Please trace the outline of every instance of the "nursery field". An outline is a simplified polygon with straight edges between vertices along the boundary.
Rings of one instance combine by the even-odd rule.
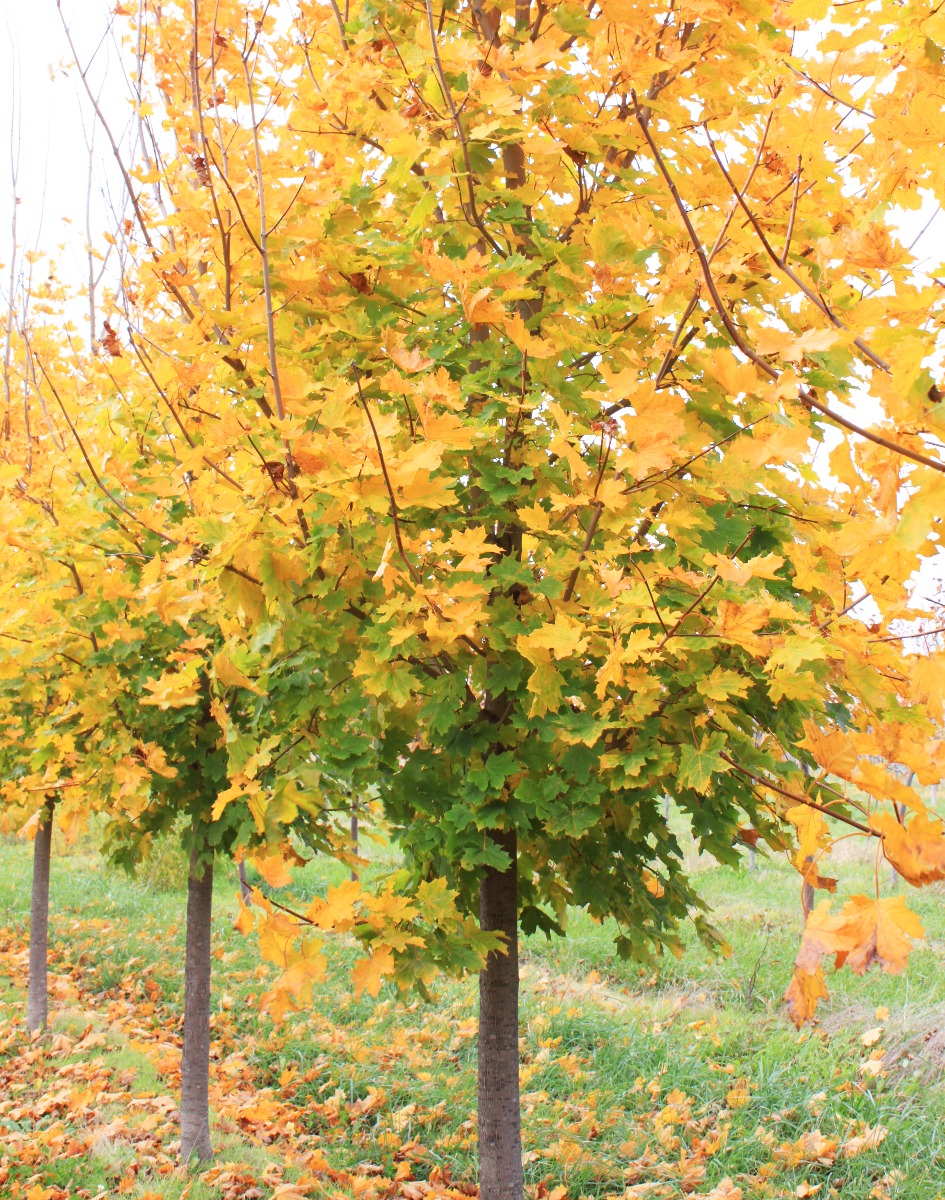
[[[143,1200],[288,1200],[324,1196],[376,1197],[475,1196],[475,980],[441,981],[432,1003],[385,988],[377,999],[353,1000],[345,966],[353,954],[342,942],[330,946],[330,971],[311,1008],[276,1025],[258,1010],[270,968],[260,962],[255,944],[235,931],[237,876],[220,871],[215,897],[211,1098],[216,1158],[209,1169],[192,1176],[177,1166],[184,892],[173,887],[174,854],[138,882],[106,868],[92,848],[55,846],[51,898],[51,1037],[29,1043],[23,1027],[30,864],[29,845],[11,839],[0,844],[0,898],[5,916],[0,936],[0,1194],[7,1200],[62,1200],[103,1195]],[[700,882],[733,946],[730,958],[712,961],[699,946],[656,971],[613,960],[608,930],[575,912],[567,942],[529,938],[523,948],[522,1079],[527,1192],[534,1197],[710,1197],[714,1200],[759,1200],[763,1197],[931,1200],[945,1195],[945,973],[942,969],[945,910],[937,887],[912,899],[929,935],[901,977],[836,975],[818,1025],[795,1033],[780,1003],[801,929],[797,877],[787,866],[759,857],[755,872],[699,866]],[[312,864],[299,872],[295,896],[322,891],[342,868]],[[844,881],[865,890],[874,886],[871,864],[850,863]]]

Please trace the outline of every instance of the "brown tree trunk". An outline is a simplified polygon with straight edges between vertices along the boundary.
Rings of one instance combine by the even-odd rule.
[[[359,852],[359,827],[357,810],[356,805],[352,802],[350,821],[350,832],[352,851],[356,856]],[[351,880],[358,883],[359,877],[357,868],[353,867],[351,873]]]
[[[194,1156],[202,1164],[212,1157],[209,1124],[209,1057],[210,1033],[211,929],[213,870],[212,852],[204,848],[202,863],[198,861],[200,850],[196,844],[191,856],[188,890],[185,971],[185,1007],[181,1072],[181,1103],[180,1116],[181,1138],[181,1159],[185,1164]]]
[[[51,849],[55,801],[51,798],[46,801],[34,841],[34,851],[30,919],[29,974],[27,1008],[27,1029],[31,1033],[45,1029],[48,1016],[47,960],[48,956],[48,907]]]
[[[492,952],[479,975],[480,1004],[478,1038],[478,1125],[480,1192],[481,1200],[522,1200],[523,1192],[519,1074],[517,838],[515,832],[492,832],[491,839],[511,856],[511,864],[506,871],[488,870],[480,885],[480,927],[503,934],[509,953]]]
[[[249,905],[252,903],[252,890],[248,882],[245,863],[241,858],[238,864],[238,877],[240,885],[241,897],[244,904]]]

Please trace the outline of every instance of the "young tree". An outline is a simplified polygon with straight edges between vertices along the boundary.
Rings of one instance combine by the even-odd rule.
[[[19,403],[9,406],[0,441],[0,526],[3,530],[3,593],[0,605],[0,795],[3,801],[2,826],[33,837],[33,874],[30,910],[29,979],[26,1022],[30,1034],[45,1029],[49,1013],[47,973],[51,850],[56,817],[68,837],[75,834],[87,818],[81,779],[75,778],[80,756],[68,725],[76,687],[98,645],[89,629],[87,584],[94,582],[101,565],[89,551],[97,536],[98,514],[88,508],[62,475],[62,428],[44,408],[36,387],[32,350],[22,325],[22,313],[11,311],[5,370],[8,399],[15,395]],[[42,305],[58,299],[55,283],[28,297]]]
[[[832,736],[891,761],[908,754],[934,779],[941,763],[906,730],[932,731],[910,688],[896,625],[908,613],[905,580],[926,554],[944,466],[934,439],[936,384],[921,362],[933,351],[940,291],[917,276],[883,220],[889,204],[917,207],[919,186],[939,195],[941,173],[903,148],[923,141],[938,79],[939,14],[896,11],[824,33],[817,57],[797,58],[781,7],[746,12],[660,5],[452,4],[304,6],[288,34],[264,22],[271,68],[292,90],[268,87],[277,107],[266,132],[273,181],[311,163],[296,221],[284,226],[279,289],[291,298],[281,335],[315,348],[300,414],[326,454],[313,482],[349,538],[366,579],[355,603],[367,615],[356,673],[384,711],[387,804],[418,877],[443,876],[506,949],[490,956],[480,976],[480,1142],[482,1195],[517,1198],[522,1189],[517,1083],[517,928],[561,930],[569,903],[618,920],[618,950],[642,956],[677,947],[676,923],[701,907],[660,807],[666,793],[688,814],[703,849],[734,862],[744,821],[775,846],[794,825],[804,879],[831,888],[815,867],[829,834],[822,812],[887,845],[894,829],[832,787]],[[898,918],[903,946],[915,922],[867,899],[854,933],[864,965],[879,921]],[[809,951],[790,997],[799,1016],[810,1013],[823,977]],[[881,428],[847,414],[865,386],[885,409]],[[878,804],[896,791],[883,770],[869,792]],[[894,57],[875,54],[877,26],[899,47]],[[863,594],[875,607],[874,631],[854,611]],[[811,467],[812,446],[829,452],[829,473]]]
[[[33,496],[17,475],[10,538],[24,540],[34,504],[53,520],[39,543],[25,550],[27,560],[58,561],[75,541],[96,566],[95,586],[85,586],[71,559],[62,559],[76,581],[87,653],[57,709],[54,736],[34,734],[17,746],[13,726],[6,746],[21,784],[26,756],[56,752],[56,786],[77,787],[76,803],[107,808],[106,848],[114,861],[134,870],[156,835],[184,824],[189,857],[181,1121],[181,1156],[209,1158],[210,935],[214,857],[283,846],[290,825],[310,848],[348,854],[347,784],[371,741],[362,699],[350,680],[350,626],[358,620],[339,584],[346,566],[332,561],[336,540],[309,526],[294,479],[307,467],[303,441],[287,429],[269,276],[264,182],[258,173],[260,144],[256,123],[240,141],[240,122],[216,123],[221,157],[235,173],[223,180],[242,219],[239,241],[223,217],[189,138],[201,81],[199,66],[183,84],[161,45],[176,53],[181,32],[211,52],[207,83],[221,70],[214,57],[225,38],[213,20],[231,18],[240,34],[242,11],[218,8],[199,22],[162,30],[159,13],[138,12],[139,34],[155,30],[150,61],[138,63],[138,87],[146,74],[167,72],[167,138],[157,134],[142,114],[138,141],[155,190],[147,200],[134,187],[142,163],[125,158],[90,87],[87,95],[117,157],[132,213],[112,238],[120,243],[121,291],[105,298],[104,332],[96,353],[84,353],[72,339],[67,306],[50,296],[43,310],[60,322],[26,353],[47,432],[25,428],[20,448],[29,461],[42,445],[51,472],[71,506],[68,522],[57,521],[53,502]],[[264,275],[264,341],[255,355],[241,332],[256,316],[259,268]],[[236,63],[252,109],[257,40],[250,31]],[[48,820],[38,838],[36,898],[41,901],[48,872]],[[210,195],[215,226],[193,197],[193,165]],[[240,195],[249,185],[258,208],[257,233],[246,224]],[[27,626],[17,603],[3,613],[21,641]],[[35,919],[35,960],[45,962],[44,921]],[[22,660],[9,671],[11,688],[23,687]],[[62,763],[78,768],[81,780],[60,781]],[[256,669],[266,649],[279,668]],[[291,611],[293,645],[279,631]],[[36,589],[49,604],[49,580],[39,577]],[[347,810],[339,817],[330,801],[342,795]],[[220,273],[205,269],[218,252]],[[191,278],[187,262],[202,265]]]
[[[720,10],[699,5],[384,3],[243,12],[229,3],[147,13],[149,58],[165,120],[147,172],[159,195],[146,201],[125,172],[135,214],[127,240],[122,333],[107,352],[135,358],[153,387],[147,470],[135,469],[139,522],[159,511],[182,575],[220,593],[212,618],[240,672],[285,681],[326,668],[339,697],[370,697],[386,770],[385,797],[425,899],[440,876],[496,944],[481,973],[480,1140],[482,1194],[490,1200],[522,1195],[517,1063],[517,930],[562,930],[569,903],[618,920],[620,952],[644,956],[680,947],[675,925],[694,910],[700,932],[713,938],[661,808],[666,794],[688,815],[703,848],[733,862],[741,836],[779,844],[794,826],[804,879],[828,888],[816,867],[830,834],[823,812],[883,844],[916,883],[937,876],[945,837],[914,792],[850,759],[867,752],[937,779],[941,761],[922,744],[942,697],[926,672],[911,684],[901,648],[910,572],[929,553],[944,471],[934,436],[940,391],[928,368],[941,300],[890,235],[883,213],[942,190],[929,114],[936,110],[943,15],[929,9],[871,11],[868,22],[811,28],[820,56],[799,57],[785,24],[823,17],[826,5]],[[898,968],[916,924],[878,899],[856,899],[836,919],[817,908],[790,999],[803,1018],[823,991],[822,950]],[[258,806],[257,777],[231,757],[219,812]],[[870,807],[891,797],[911,805],[912,820],[892,826]],[[829,780],[839,774],[873,797],[864,812]],[[390,942],[365,974],[374,983],[398,962]],[[350,720],[317,753],[343,759]],[[848,415],[867,386],[879,419]],[[893,922],[895,954],[878,948],[877,927]],[[874,629],[857,619],[868,594]],[[878,29],[895,52],[876,53]]]

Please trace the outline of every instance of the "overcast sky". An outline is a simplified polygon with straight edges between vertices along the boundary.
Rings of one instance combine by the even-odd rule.
[[[19,155],[17,242],[21,249],[39,247],[55,257],[62,277],[73,282],[83,279],[89,158],[86,139],[93,134],[86,103],[80,100],[79,85],[55,0],[0,0],[0,231],[0,257],[8,269],[13,205],[11,155]],[[129,113],[117,49],[109,37],[102,41],[111,7],[102,0],[62,0],[62,12],[67,16],[82,62],[92,61],[91,77],[111,115],[122,125]],[[92,228],[96,233],[111,224],[101,190],[103,180],[113,179],[113,172],[102,169],[109,155],[101,131],[95,132],[96,182],[93,194]]]

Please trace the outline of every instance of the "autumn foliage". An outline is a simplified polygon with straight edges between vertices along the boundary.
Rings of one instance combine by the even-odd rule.
[[[316,930],[354,932],[364,945],[353,986],[375,994],[383,977],[426,986],[438,968],[495,970],[515,928],[563,932],[572,905],[617,922],[617,951],[644,959],[680,950],[679,921],[725,945],[705,914],[662,806],[667,794],[688,817],[699,848],[728,863],[756,841],[792,856],[804,881],[833,893],[824,865],[837,834],[863,836],[913,885],[945,878],[945,827],[895,770],[905,766],[924,787],[943,778],[941,657],[913,575],[937,550],[944,472],[938,357],[943,283],[886,218],[942,199],[940,128],[945,16],[928,5],[844,5],[842,19],[819,0],[740,6],[599,3],[270,5],[256,14],[226,1],[129,17],[148,91],[137,104],[139,157],[123,164],[129,217],[117,231],[123,273],[87,349],[67,323],[68,301],[55,285],[38,290],[45,320],[18,329],[11,373],[25,402],[8,410],[2,465],[5,578],[1,598],[4,784],[11,824],[31,817],[48,794],[62,792],[61,821],[104,807],[116,858],[134,863],[152,834],[185,812],[211,846],[256,857],[277,882],[302,849],[345,857],[351,797],[369,795],[405,855],[405,871],[374,896],[353,884],[300,912],[260,904],[240,917],[288,967],[271,1000],[277,1011],[309,1002],[323,967]],[[802,1024],[827,992],[822,963],[901,971],[921,926],[904,901],[877,894],[813,909],[786,999]],[[496,879],[512,879],[512,915],[488,923],[479,902]]]

